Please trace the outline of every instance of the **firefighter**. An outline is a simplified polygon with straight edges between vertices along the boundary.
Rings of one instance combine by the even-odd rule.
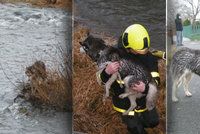
[[[128,58],[136,58],[141,61],[151,74],[153,78],[157,84],[158,86],[160,83],[160,79],[158,71],[158,57],[154,55],[149,51],[150,45],[150,40],[149,35],[147,31],[142,25],[138,24],[133,24],[127,28],[119,39],[117,46],[119,48],[124,50],[127,54]],[[143,97],[138,99],[136,99],[137,107],[127,115],[122,115],[122,120],[126,125],[129,133],[132,134],[147,134],[145,128],[152,128],[158,125],[159,123],[159,117],[155,106],[152,110],[148,111],[146,107],[146,96]],[[113,105],[113,109],[120,113],[122,113],[126,111],[130,106],[130,102],[128,98],[121,99],[119,96],[120,94],[124,93],[124,86],[123,88],[119,87],[121,82],[123,85],[123,81],[116,80],[112,85],[111,88],[113,93],[112,98]],[[106,83],[109,79],[111,75],[118,71],[120,64],[117,62],[113,62],[107,65],[107,66],[99,76],[102,81],[102,83]],[[134,89],[132,89],[145,94],[149,93],[148,92],[148,90],[145,84],[141,81],[138,82],[138,83],[134,85]],[[157,51],[154,51],[154,54],[156,54],[161,57],[165,58],[165,53],[161,53]]]

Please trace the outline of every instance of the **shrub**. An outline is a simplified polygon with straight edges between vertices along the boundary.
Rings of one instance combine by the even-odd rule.
[[[191,23],[189,19],[186,19],[183,23],[184,27],[185,26],[191,25]]]

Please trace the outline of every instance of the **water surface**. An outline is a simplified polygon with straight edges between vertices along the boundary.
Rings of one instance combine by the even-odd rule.
[[[125,29],[125,28],[134,23],[139,23],[145,26],[148,30],[150,35],[151,41],[151,45],[155,48],[163,50],[165,50],[165,21],[166,21],[165,17],[166,7],[165,0],[83,0],[75,0],[74,8],[75,14],[74,13],[75,19],[76,21],[81,22],[85,24],[89,27],[90,27],[92,31],[97,31],[107,33],[118,38],[121,34]]]
[[[0,4],[0,133],[3,134],[56,134],[62,134],[66,133],[71,134],[71,114],[66,112],[57,112],[52,109],[45,110],[35,109],[28,103],[23,104],[19,102],[14,103],[13,99],[17,96],[18,92],[16,89],[17,82],[21,81],[25,81],[28,79],[25,75],[25,67],[31,65],[34,61],[39,60],[44,61],[48,68],[52,68],[61,70],[63,62],[62,59],[62,55],[60,49],[65,50],[69,57],[70,56],[71,48],[71,13],[65,11],[60,9],[42,8],[33,8],[27,5]],[[29,116],[25,115],[19,112],[21,105],[24,105],[29,111]]]

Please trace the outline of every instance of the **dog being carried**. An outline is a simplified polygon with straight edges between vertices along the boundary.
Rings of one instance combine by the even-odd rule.
[[[122,94],[118,97],[123,98],[128,97],[131,105],[127,111],[122,114],[126,115],[132,110],[136,107],[136,99],[142,97],[146,95],[146,106],[149,111],[155,107],[155,102],[157,95],[157,86],[151,75],[147,70],[142,63],[137,60],[136,58],[134,59],[127,58],[126,53],[123,51],[117,48],[110,46],[106,46],[103,40],[94,37],[90,35],[82,42],[80,42],[81,46],[80,50],[86,52],[86,53],[91,59],[97,63],[99,70],[97,73],[97,76],[103,71],[108,63],[116,61],[120,63],[120,67],[118,72],[114,74],[111,77],[107,83],[105,83],[106,87],[106,94],[104,98],[109,96],[109,91],[110,87],[114,81],[121,81],[118,79],[122,78],[124,83],[125,89],[125,93]],[[133,90],[134,85],[138,83],[140,81],[142,81],[146,86],[146,88],[148,92],[147,94],[140,93]],[[101,81],[98,76],[99,80],[97,81]]]

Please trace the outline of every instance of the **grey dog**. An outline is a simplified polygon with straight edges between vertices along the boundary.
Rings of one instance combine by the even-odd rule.
[[[192,75],[192,73],[194,73],[198,75],[200,75],[200,50],[196,50],[184,47],[175,52],[175,54],[173,55],[170,67],[170,71],[172,79],[173,84],[172,85],[172,101],[176,102],[178,101],[177,94],[177,88],[182,84],[183,84],[184,90],[186,96],[192,96],[191,92],[189,90],[189,83],[191,79]]]
[[[109,62],[117,61],[120,63],[120,67],[118,73],[120,74],[113,74],[115,75],[110,78],[113,79],[108,81],[109,88],[116,79],[121,77],[123,79],[125,87],[125,93],[122,94],[118,97],[123,98],[128,97],[130,101],[131,105],[129,109],[125,112],[122,114],[126,115],[132,110],[136,107],[136,98],[140,98],[146,94],[139,93],[135,91],[131,90],[131,86],[138,83],[140,81],[144,82],[146,86],[147,88],[148,86],[148,93],[146,97],[147,102],[146,105],[148,110],[154,109],[155,105],[155,101],[157,97],[157,87],[155,82],[152,78],[151,75],[144,66],[143,64],[136,59],[131,59],[133,60],[127,58],[126,53],[120,49],[110,46],[105,45],[104,41],[102,39],[96,38],[90,35],[82,42],[80,42],[81,46],[80,51],[84,51],[91,59],[97,63],[99,70],[96,75],[99,75]],[[109,90],[107,87],[106,93],[106,97],[109,96]],[[99,78],[98,76],[97,79]]]

